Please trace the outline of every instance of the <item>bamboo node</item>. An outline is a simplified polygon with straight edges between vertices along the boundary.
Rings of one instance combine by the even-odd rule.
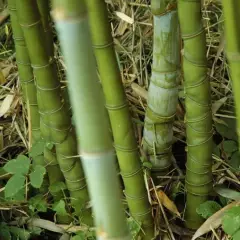
[[[128,178],[132,177],[136,175],[142,171],[142,170],[141,166],[139,169],[133,172],[129,173],[124,173],[121,171],[120,173],[123,178]]]
[[[114,148],[118,151],[127,152],[134,152],[138,150],[138,149],[137,145],[135,148],[131,148],[123,147],[119,145],[113,144]]]
[[[97,49],[101,49],[106,48],[113,45],[114,42],[112,41],[110,42],[105,44],[99,45],[92,45],[93,48]]]
[[[123,108],[127,107],[127,102],[122,103],[124,104],[118,105],[114,105],[116,106],[105,104],[106,109],[110,111],[111,109],[113,111],[122,109]]]
[[[20,26],[24,28],[29,28],[34,26],[38,24],[41,24],[41,19],[40,19],[35,22],[31,24],[26,24],[20,23]]]

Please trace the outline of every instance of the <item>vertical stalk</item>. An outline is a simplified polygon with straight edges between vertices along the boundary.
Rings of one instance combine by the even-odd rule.
[[[41,18],[42,23],[45,36],[46,43],[49,57],[54,58],[54,52],[53,39],[52,28],[50,24],[50,1],[46,0],[37,0],[38,7]],[[44,149],[44,158],[47,165],[47,170],[52,173],[55,173],[49,175],[49,181],[50,185],[52,185],[58,182],[63,182],[64,178],[57,161],[56,151],[55,146],[50,150],[46,145]],[[63,196],[62,192],[61,194],[57,194],[57,196],[54,196],[55,201],[56,201],[60,200]]]
[[[149,239],[153,238],[154,232],[153,220],[151,214],[151,208],[148,199],[147,192],[145,187],[142,168],[132,124],[131,116],[129,111],[126,97],[122,83],[121,77],[116,58],[111,31],[110,25],[108,21],[108,16],[105,2],[101,0],[88,0],[87,2],[92,39],[101,80],[106,101],[106,107],[108,111],[112,128],[114,140],[114,144],[116,151],[121,173],[125,188],[125,194],[131,214],[138,222],[142,223],[142,227],[145,233],[144,239]]]
[[[75,135],[72,129],[70,116],[67,114],[67,110],[61,96],[60,83],[57,76],[56,66],[53,60],[48,53],[47,41],[46,41],[39,11],[36,0],[22,0],[17,2],[17,10],[20,24],[23,30],[25,39],[34,73],[36,79],[37,97],[39,102],[41,102],[41,106],[39,106],[39,110],[41,117],[41,131],[44,137],[56,145],[57,160],[62,171],[71,197],[72,204],[75,210],[76,215],[79,216],[81,222],[88,224],[91,224],[92,218],[91,220],[90,212],[86,210],[86,206],[89,200],[83,172],[79,159],[77,156],[77,148]]]
[[[144,148],[152,164],[152,174],[153,178],[167,172],[172,163],[172,152],[173,130],[173,123],[176,111],[178,98],[178,90],[179,68],[180,53],[179,46],[180,46],[178,17],[176,7],[176,1],[164,0],[152,0],[151,5],[153,16],[154,26],[153,57],[152,74],[148,92],[148,104],[145,117],[144,134]]]
[[[45,37],[48,50],[49,56],[53,57],[54,55],[54,50],[53,39],[52,28],[50,22],[50,0],[37,0],[38,8],[41,16],[43,28],[44,32],[46,37]]]
[[[114,152],[108,121],[107,113],[104,105],[104,101],[97,75],[94,56],[92,50],[92,44],[90,35],[87,15],[84,1],[74,0],[70,1],[66,0],[54,0],[54,17],[59,35],[60,41],[68,70],[67,74],[69,81],[69,93],[73,108],[77,132],[80,144],[79,151],[88,182],[88,186],[92,202],[95,219],[97,238],[102,240],[105,239],[130,239],[128,232],[121,201],[120,192],[115,163],[116,159]]]
[[[202,218],[197,214],[196,209],[200,204],[207,200],[208,195],[212,188],[212,176],[211,172],[212,160],[212,120],[211,105],[210,84],[207,72],[206,43],[205,31],[202,23],[201,6],[201,0],[190,1],[188,0],[179,0],[178,5],[180,26],[184,43],[183,69],[185,82],[185,94],[186,98],[185,102],[186,106],[186,117],[187,151],[186,180],[187,198],[185,218],[187,227],[195,229],[198,228],[202,221]]]
[[[239,66],[240,58],[239,60],[240,48],[240,29],[238,19],[240,12],[240,3],[239,1],[227,0],[228,1],[224,0],[222,2],[223,6],[224,20],[225,30],[224,28],[225,33],[226,45],[226,53],[228,61],[230,66],[230,70],[231,78],[233,85],[234,98],[236,107],[237,125],[237,132],[239,140],[239,145],[240,143],[240,109],[239,94],[240,86],[239,82],[240,70]]]

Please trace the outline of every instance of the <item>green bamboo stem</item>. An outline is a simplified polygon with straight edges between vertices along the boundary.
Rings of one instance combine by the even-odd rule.
[[[40,127],[40,119],[38,111],[36,92],[34,81],[34,78],[31,65],[28,54],[22,30],[20,26],[17,18],[16,9],[16,0],[8,0],[8,6],[10,13],[11,21],[13,32],[16,51],[16,57],[18,66],[19,76],[20,81],[23,92],[24,101],[29,105],[29,109],[31,131],[32,143],[34,143],[41,138]]]
[[[148,199],[147,193],[144,182],[143,173],[141,166],[141,161],[138,152],[138,148],[133,129],[132,122],[128,106],[126,97],[122,83],[114,48],[110,25],[108,21],[108,15],[105,2],[101,0],[88,0],[87,3],[93,46],[94,46],[95,53],[106,102],[106,107],[108,111],[112,128],[114,140],[114,144],[116,151],[121,173],[125,188],[125,193],[129,208],[132,215],[136,220],[142,223],[142,227],[146,235],[144,239],[151,239],[154,235],[153,220],[151,214],[151,208]]]
[[[238,20],[240,12],[240,3],[239,1],[227,0],[228,1],[224,0],[222,2],[223,6],[224,20],[225,29],[224,27],[225,34],[226,44],[226,53],[227,57],[230,67],[230,73],[233,86],[233,90],[236,109],[237,123],[237,132],[239,140],[239,147],[240,145],[240,106],[239,95],[240,85],[239,81],[240,71],[239,65],[240,61],[239,57],[240,53],[240,31],[239,24]]]
[[[80,144],[79,151],[88,182],[88,186],[93,206],[95,221],[97,238],[102,240],[105,239],[130,239],[127,228],[120,196],[120,192],[116,169],[116,158],[114,152],[107,113],[104,104],[104,99],[98,79],[95,67],[95,61],[92,49],[92,44],[89,29],[85,5],[84,1],[74,0],[70,2],[67,0],[53,0],[54,11],[53,14],[65,60],[68,69],[67,74],[69,82],[69,94],[73,109],[77,132]]]
[[[37,0],[38,7],[41,17],[43,28],[45,35],[46,44],[48,49],[48,55],[53,58],[54,58],[54,53],[53,38],[52,29],[50,23],[50,1],[46,0]],[[51,150],[46,146],[45,145],[44,152],[44,158],[47,165],[47,171],[50,173],[49,178],[49,184],[52,185],[56,183],[57,182],[64,182],[64,178],[62,173],[59,167],[57,160],[55,147]],[[60,200],[63,196],[63,195],[64,194],[60,193],[56,195],[58,196],[54,196],[54,200],[56,201]]]
[[[183,72],[184,72],[185,86],[186,121],[187,147],[186,183],[187,195],[186,212],[185,214],[186,224],[189,228],[196,229],[202,222],[202,218],[197,214],[196,209],[199,205],[208,199],[208,195],[212,188],[212,176],[211,172],[212,160],[212,118],[211,107],[210,84],[207,73],[206,42],[205,31],[202,23],[201,6],[201,0],[190,1],[188,0],[178,0],[178,9],[181,32],[184,43]]]
[[[38,102],[41,102],[41,106],[39,106],[39,110],[41,117],[41,124],[40,126],[43,137],[56,145],[57,160],[62,171],[71,197],[71,201],[77,215],[82,223],[91,224],[92,220],[90,214],[90,210],[85,208],[89,200],[83,171],[77,153],[76,138],[71,126],[71,120],[61,96],[60,82],[58,80],[56,66],[51,57],[49,57],[46,38],[44,41],[44,30],[41,21],[41,19],[36,0],[23,0],[17,2],[18,15],[20,24],[22,27],[31,62],[36,80]]]
[[[16,0],[8,0],[8,6],[10,13],[15,45],[16,51],[16,58],[18,67],[19,77],[23,93],[24,102],[28,106],[28,110],[30,127],[29,132],[30,130],[30,138],[29,136],[30,147],[41,140],[40,123],[40,118],[38,110],[38,106],[36,94],[36,88],[34,82],[34,77],[33,72],[30,61],[27,48],[25,44],[25,41],[23,33],[18,21],[16,9]],[[33,165],[40,165],[44,166],[45,164],[44,159],[42,155],[33,158]],[[46,175],[40,191],[41,192],[47,193],[48,180]],[[51,174],[51,171],[49,169],[48,174]]]
[[[180,56],[180,50],[179,25],[175,1],[163,0],[152,0],[151,5],[153,16],[154,25],[153,54],[152,74],[148,92],[148,104],[145,117],[144,134],[144,148],[152,164],[152,175],[155,180],[157,175],[162,175],[167,172],[172,163],[173,123],[177,107],[178,95],[179,64]]]
[[[10,12],[11,16],[11,20],[14,37],[16,51],[16,55],[20,80],[25,92],[24,95],[28,102],[29,106],[31,132],[32,140],[32,144],[34,144],[41,140],[40,123],[40,118],[37,100],[36,88],[34,82],[34,77],[33,72],[30,61],[27,48],[25,44],[24,36],[20,25],[19,24],[16,11],[16,0],[9,0],[8,5]],[[52,167],[52,163],[47,162],[47,171],[49,179],[50,185],[57,181],[63,181],[62,173],[60,171],[56,166]],[[44,159],[42,155],[34,158],[34,165],[41,165],[46,166],[46,157],[44,162]],[[51,181],[52,178],[55,181]]]
[[[53,39],[52,28],[50,22],[51,22],[50,15],[50,1],[48,0],[37,0],[38,8],[41,16],[42,22],[43,27],[44,31],[46,37],[45,37],[48,50],[49,56],[53,57],[54,55],[54,50]]]

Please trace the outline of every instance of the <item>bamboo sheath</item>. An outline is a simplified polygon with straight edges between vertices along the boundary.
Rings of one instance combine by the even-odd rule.
[[[114,142],[114,146],[116,150],[119,165],[125,188],[124,191],[131,214],[138,222],[142,224],[142,228],[144,232],[143,239],[151,239],[154,235],[153,219],[145,185],[142,171],[141,162],[138,151],[137,142],[134,133],[130,114],[126,97],[123,86],[114,48],[110,25],[108,21],[108,15],[105,2],[101,0],[88,0],[86,2],[88,9],[90,28],[95,56],[96,56],[97,63],[106,103],[106,107],[109,115],[113,133]]]
[[[164,175],[168,170],[172,163],[173,122],[174,121],[178,100],[179,65],[180,57],[180,49],[179,26],[176,5],[176,1],[156,0],[152,0],[151,5],[153,16],[154,26],[153,55],[152,74],[148,92],[148,103],[145,117],[144,134],[144,148],[152,164],[152,175],[154,179],[158,175]]]
[[[197,214],[196,209],[200,204],[207,200],[209,194],[212,189],[212,175],[211,171],[212,163],[212,133],[213,135],[212,126],[211,97],[210,96],[210,83],[207,72],[206,43],[205,30],[202,23],[201,6],[201,0],[178,0],[178,7],[180,26],[184,43],[183,65],[183,69],[185,84],[185,91],[186,101],[185,99],[186,110],[185,123],[186,121],[187,151],[186,178],[185,180],[187,192],[187,199],[185,217],[187,226],[194,229],[198,228],[203,219]]]
[[[41,105],[39,105],[39,109],[41,120],[40,126],[43,137],[56,145],[57,160],[65,179],[71,197],[71,201],[77,215],[82,223],[91,224],[92,220],[89,209],[86,208],[89,199],[84,176],[80,161],[77,152],[76,138],[71,126],[71,117],[67,114],[67,110],[61,95],[60,84],[57,75],[56,66],[53,60],[48,53],[47,41],[46,41],[39,11],[36,0],[22,0],[17,2],[17,9],[19,21],[24,33],[24,35],[35,77],[36,77],[37,98]]]
[[[94,217],[96,228],[97,239],[119,239],[124,240],[130,239],[127,227],[121,200],[120,188],[117,176],[116,167],[116,157],[114,151],[107,112],[104,105],[104,97],[98,80],[92,46],[86,9],[84,1],[74,0],[70,2],[67,0],[55,0],[53,3],[54,9],[53,14],[60,40],[67,67],[67,75],[69,83],[69,94],[73,109],[77,132],[79,139],[79,151],[87,179],[88,187],[92,202]]]

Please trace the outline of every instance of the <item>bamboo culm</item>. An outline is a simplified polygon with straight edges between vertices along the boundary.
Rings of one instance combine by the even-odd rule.
[[[47,43],[46,39],[44,39],[44,30],[42,24],[41,19],[36,0],[23,0],[21,1],[17,1],[17,9],[19,21],[24,33],[24,35],[35,77],[36,77],[37,99],[40,102],[39,109],[41,120],[40,126],[43,137],[52,143],[56,145],[57,160],[65,179],[68,190],[69,190],[72,204],[75,210],[75,214],[79,217],[80,222],[91,225],[92,223],[92,219],[90,211],[87,207],[89,199],[83,171],[77,152],[76,137],[71,125],[71,117],[67,114],[67,110],[61,95],[60,83],[57,76],[56,65],[51,57],[49,57]]]
[[[177,107],[178,97],[179,68],[180,60],[180,41],[178,15],[177,16],[176,2],[163,0],[151,0],[151,7],[153,15],[154,26],[153,55],[152,74],[148,92],[148,103],[145,117],[144,134],[144,149],[152,165],[152,176],[156,182],[156,176],[166,174],[168,171],[172,163],[173,123]]]
[[[53,5],[54,9],[53,14],[57,29],[67,68],[67,75],[69,83],[69,94],[73,109],[76,128],[80,143],[79,150],[86,176],[93,207],[97,238],[102,240],[113,239],[130,240],[121,200],[120,188],[117,176],[116,167],[116,158],[113,147],[112,140],[107,112],[104,106],[104,97],[98,80],[90,33],[86,9],[84,1],[72,0],[71,3],[67,0],[55,0]]]
[[[144,232],[143,239],[151,239],[154,235],[154,230],[153,219],[151,213],[151,208],[149,203],[142,170],[140,157],[138,151],[137,143],[133,129],[132,122],[125,93],[122,83],[121,76],[116,58],[111,31],[110,25],[108,21],[108,15],[105,2],[101,0],[88,0],[87,3],[90,25],[90,29],[97,63],[106,103],[106,107],[109,115],[113,133],[114,143],[117,155],[121,173],[125,187],[125,191],[124,191],[131,214],[138,222],[142,224],[142,228]]]
[[[196,210],[199,205],[207,200],[209,194],[212,189],[212,175],[211,171],[212,161],[212,115],[211,108],[210,83],[207,72],[206,45],[206,41],[205,30],[202,23],[201,6],[201,0],[190,1],[188,0],[178,0],[178,9],[181,32],[184,43],[183,65],[185,95],[186,114],[185,119],[186,124],[187,146],[187,153],[186,176],[185,181],[187,193],[186,211],[185,213],[186,225],[190,228],[195,229],[199,227],[203,220],[200,215],[197,214]]]
[[[38,7],[40,14],[44,32],[45,36],[46,43],[49,57],[53,59],[54,57],[54,53],[53,38],[52,29],[50,23],[50,1],[47,1],[37,0]],[[51,174],[48,174],[49,182],[50,186],[58,182],[64,182],[64,178],[57,161],[56,150],[55,146],[52,146],[51,150],[46,142],[46,146],[44,148],[44,159],[46,163],[46,165],[47,171]],[[53,196],[56,202],[63,198],[63,192],[60,191]],[[62,223],[66,222],[65,221],[65,215],[64,217],[60,216],[58,216],[58,221]]]
[[[223,0],[222,2],[223,6],[224,20],[224,24],[225,28],[224,28],[226,43],[226,53],[227,57],[230,67],[230,73],[233,86],[234,99],[236,108],[237,124],[237,132],[239,140],[239,150],[240,148],[240,103],[239,98],[240,86],[239,81],[240,71],[239,64],[240,44],[240,29],[238,20],[240,12],[240,3],[239,1],[227,0]]]

